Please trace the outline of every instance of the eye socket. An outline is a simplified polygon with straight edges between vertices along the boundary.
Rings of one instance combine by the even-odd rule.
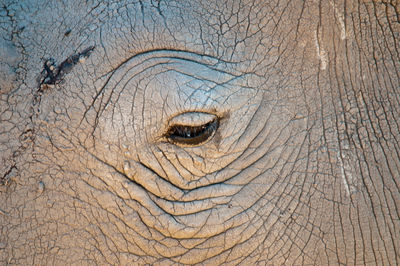
[[[175,124],[171,125],[165,135],[167,139],[171,142],[176,144],[196,146],[205,142],[211,138],[219,127],[219,121],[216,116],[212,116],[212,120],[203,123],[198,125],[179,124]]]

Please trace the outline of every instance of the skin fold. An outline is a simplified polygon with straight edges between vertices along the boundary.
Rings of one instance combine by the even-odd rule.
[[[4,1],[0,8],[0,265],[194,265],[399,265],[400,259],[400,5],[393,1],[59,1]]]

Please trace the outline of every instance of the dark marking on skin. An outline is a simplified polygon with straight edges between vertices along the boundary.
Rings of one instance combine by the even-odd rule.
[[[57,66],[56,65],[54,59],[50,58],[44,62],[44,68],[41,74],[42,78],[40,79],[39,90],[40,91],[47,89],[49,85],[53,85],[58,84],[62,81],[64,76],[72,70],[75,65],[79,63],[83,59],[89,57],[91,53],[95,48],[95,46],[90,46],[81,52],[70,56],[65,60]]]
[[[0,209],[0,214],[5,215],[3,216],[8,216],[8,214],[4,211]],[[0,249],[1,249],[5,248],[1,246],[1,242],[0,244]]]
[[[69,29],[64,33],[64,36],[68,37],[72,31],[73,30]]]
[[[45,189],[45,185],[43,181],[39,181],[38,184],[37,192],[39,196],[43,193]]]
[[[4,186],[8,185],[11,177],[14,170],[16,170],[16,164],[12,164],[14,165],[11,165],[7,171],[3,174],[4,175],[0,177],[0,185]]]

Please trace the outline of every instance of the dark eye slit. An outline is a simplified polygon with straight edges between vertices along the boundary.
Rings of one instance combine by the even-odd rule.
[[[218,119],[216,119],[203,125],[198,126],[176,125],[171,126],[166,135],[166,136],[171,142],[179,144],[194,145],[198,145],[204,142],[210,138],[217,129],[219,125]]]

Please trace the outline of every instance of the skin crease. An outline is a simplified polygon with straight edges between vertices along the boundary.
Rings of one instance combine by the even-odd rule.
[[[0,8],[0,70],[0,96],[0,264],[69,265],[169,265],[173,264],[240,265],[396,265],[400,264],[400,145],[400,54],[400,8],[394,1],[108,1],[26,1],[3,2]],[[219,125],[206,141],[194,146],[168,140],[171,125],[181,120],[193,127],[209,122],[217,116]],[[44,82],[53,73],[52,82]]]

